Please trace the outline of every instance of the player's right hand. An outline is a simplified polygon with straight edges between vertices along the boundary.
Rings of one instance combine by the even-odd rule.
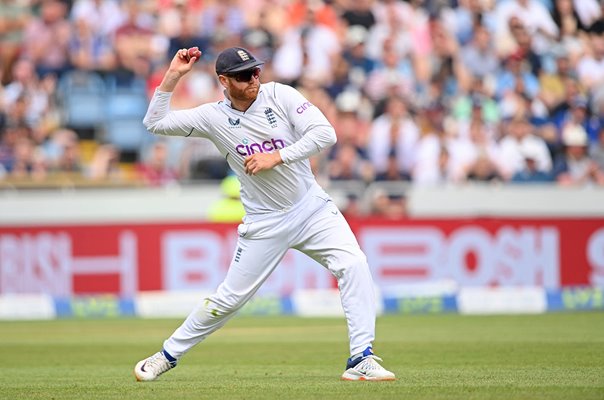
[[[193,64],[200,59],[202,52],[196,47],[192,47],[194,48],[188,49],[184,48],[177,51],[170,64],[169,69],[170,71],[175,72],[182,76],[189,72],[193,68]]]

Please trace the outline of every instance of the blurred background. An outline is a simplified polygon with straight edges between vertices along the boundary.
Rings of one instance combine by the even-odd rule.
[[[316,177],[342,209],[370,260],[382,312],[540,312],[550,309],[604,308],[604,2],[596,0],[221,0],[0,0],[0,318],[51,318],[57,316],[185,314],[202,293],[212,291],[224,275],[236,241],[235,226],[242,216],[237,187],[222,156],[205,139],[155,138],[141,125],[149,99],[177,49],[198,46],[205,54],[178,86],[171,101],[174,110],[224,98],[214,72],[214,58],[224,47],[243,46],[265,62],[260,81],[279,81],[297,87],[334,125],[339,140],[334,147],[311,160]],[[248,309],[256,313],[340,313],[334,281],[327,272],[299,253],[290,252]]]

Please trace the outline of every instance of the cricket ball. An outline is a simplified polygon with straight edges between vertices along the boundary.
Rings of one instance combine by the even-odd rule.
[[[198,47],[192,47],[188,49],[188,59],[189,61],[192,57],[196,57],[195,63],[199,61],[202,54]]]

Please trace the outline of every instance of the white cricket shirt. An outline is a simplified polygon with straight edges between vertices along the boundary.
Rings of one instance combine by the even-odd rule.
[[[203,104],[193,109],[170,111],[171,92],[155,91],[143,122],[149,131],[159,135],[202,137],[212,141],[241,181],[241,200],[248,215],[262,214],[289,209],[311,190],[320,190],[311,171],[308,157],[336,143],[335,131],[322,112],[293,87],[273,82],[260,85],[258,97],[246,112],[233,109],[229,100]],[[284,163],[254,176],[245,175],[243,163],[246,156],[261,152],[271,152],[279,150]]]

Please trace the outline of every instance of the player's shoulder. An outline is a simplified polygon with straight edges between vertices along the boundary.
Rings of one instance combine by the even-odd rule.
[[[197,116],[211,126],[215,125],[223,115],[225,115],[227,106],[225,107],[224,101],[215,101],[198,105],[195,109]]]
[[[220,100],[214,101],[204,103],[199,106],[202,107],[203,107],[207,109],[214,109],[222,107],[224,104],[225,106],[225,99]]]
[[[195,110],[202,111],[207,111],[214,110],[221,107],[224,100],[220,100],[218,101],[204,102],[194,107]]]
[[[296,89],[289,85],[277,82],[272,81],[262,84],[263,91],[269,96],[274,98],[278,100],[284,100],[293,94],[300,93]]]

